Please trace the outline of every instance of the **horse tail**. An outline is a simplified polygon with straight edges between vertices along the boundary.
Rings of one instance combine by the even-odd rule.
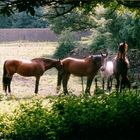
[[[57,93],[58,93],[61,87],[62,79],[62,74],[63,76],[62,72],[58,71],[57,84]]]
[[[3,67],[3,76],[2,80],[3,84],[3,90],[7,91],[6,90],[7,86],[9,82],[8,83],[9,79],[7,76],[7,73],[6,66],[5,66],[7,61],[5,61]]]

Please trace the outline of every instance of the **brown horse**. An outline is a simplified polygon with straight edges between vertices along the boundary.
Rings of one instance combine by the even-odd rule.
[[[90,95],[90,90],[91,84],[93,80],[93,79],[102,65],[103,65],[106,58],[107,58],[107,54],[105,55],[104,56],[101,52],[101,55],[93,55],[89,56],[84,59],[78,59],[69,57],[62,60],[61,59],[61,63],[63,67],[63,74],[58,73],[58,77],[57,88],[58,92],[60,90],[61,82],[62,80],[63,86],[63,90],[65,95],[68,94],[67,86],[70,75],[70,74],[74,74],[73,75],[82,77],[83,76],[87,76],[87,81],[85,93],[89,93]]]
[[[53,67],[54,67],[59,71],[60,69],[60,72],[62,67],[60,61],[50,59],[40,58],[35,58],[33,59],[28,61],[26,60],[15,60],[17,59],[11,60],[7,60],[4,62],[3,71],[3,89],[6,93],[7,96],[7,89],[8,87],[8,92],[11,93],[11,89],[10,87],[12,78],[15,73],[17,73],[21,75],[22,76],[28,77],[33,76],[35,76],[36,80],[35,87],[35,92],[37,95],[38,91],[39,81],[41,76],[42,76],[45,71]]]
[[[129,62],[127,57],[126,56],[127,51],[128,47],[128,45],[124,42],[125,43],[120,43],[119,45],[118,52],[115,58],[114,59],[114,68],[113,72],[114,70],[114,75],[116,79],[117,83],[116,86],[117,92],[119,91],[121,92],[126,86],[127,85],[130,90],[130,82],[127,75],[129,67]],[[120,79],[121,77],[121,81]]]

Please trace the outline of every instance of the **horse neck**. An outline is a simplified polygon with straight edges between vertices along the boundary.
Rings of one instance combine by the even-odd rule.
[[[93,58],[93,63],[95,63],[96,69],[98,71],[101,67],[103,65],[101,64],[102,63],[101,60],[97,61],[97,58],[95,57],[95,58]],[[99,59],[99,58],[98,59]],[[100,58],[101,59],[101,58]]]
[[[47,60],[43,60],[44,66],[45,66],[45,70],[50,69],[53,67],[57,67],[56,66],[57,61],[53,60],[51,60],[45,59]]]
[[[126,55],[124,51],[124,53],[118,52],[117,55],[116,59],[121,59],[125,61]]]

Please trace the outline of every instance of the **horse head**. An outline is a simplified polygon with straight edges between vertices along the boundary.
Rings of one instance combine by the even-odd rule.
[[[116,58],[118,59],[122,58],[121,59],[125,60],[126,54],[128,50],[128,44],[125,42],[118,44],[118,52]]]
[[[102,52],[100,52],[101,56],[101,65],[103,69],[106,67],[107,62],[108,52],[105,53],[107,54],[103,54]]]
[[[128,44],[125,42],[121,43],[118,45],[118,51],[121,53],[126,53],[128,49]]]
[[[60,59],[56,61],[56,63],[55,67],[58,71],[61,75],[62,74],[64,70],[63,67],[63,65]]]

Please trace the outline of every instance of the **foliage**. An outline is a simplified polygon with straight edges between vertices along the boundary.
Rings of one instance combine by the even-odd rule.
[[[59,34],[66,29],[72,28],[71,29],[72,31],[87,30],[94,27],[96,24],[96,22],[88,15],[81,10],[82,11],[74,10],[76,11],[72,11],[72,12],[67,14],[64,16],[62,16],[54,18],[50,18],[48,19],[50,26],[50,27],[55,33]]]
[[[7,113],[2,114],[4,115],[0,115],[0,139],[5,138],[9,138],[11,136],[12,122],[12,116],[11,116]]]
[[[108,32],[102,32],[104,33],[98,32],[97,31],[96,36],[94,33],[94,36],[92,40],[92,43],[90,45],[90,50],[93,52],[97,52],[101,50],[104,50],[105,51],[109,49],[110,50],[113,48],[114,44],[112,37],[112,34]]]
[[[88,13],[95,7],[99,4],[102,4],[113,9],[115,9],[122,6],[123,5],[126,7],[130,8],[134,10],[139,13],[139,12],[138,8],[140,7],[140,3],[139,1],[129,0],[125,1],[127,0],[113,0],[109,1],[101,0],[82,0],[78,1],[64,0],[58,0],[54,2],[53,0],[25,0],[11,0],[13,1],[9,0],[11,1],[0,1],[0,12],[1,14],[5,14],[9,16],[10,15],[17,11],[20,12],[27,11],[25,12],[32,14],[30,15],[35,15],[36,12],[35,9],[41,7],[47,7],[47,11],[48,13],[50,8],[53,9],[53,14],[52,12],[53,17],[56,16],[64,15],[64,14],[68,13],[74,9],[78,8],[80,9],[84,9],[84,11]]]
[[[68,29],[69,30],[65,30],[64,33],[63,31],[59,39],[59,46],[56,50],[54,54],[54,57],[57,58],[61,59],[67,56],[76,46],[77,45],[76,40],[76,34],[75,36],[74,32],[72,32]]]
[[[91,97],[78,97],[78,98],[74,96],[62,98],[58,99],[58,100],[54,105],[55,112],[59,112],[58,113],[61,118],[62,122],[61,124],[62,126],[59,133],[59,136],[61,140],[66,139],[78,139],[82,140],[87,139],[87,140],[92,138],[97,139],[135,139],[135,136],[139,134],[137,130],[140,123],[140,119],[139,114],[140,103],[139,101],[140,99],[138,95],[130,93],[128,94],[119,95],[115,93],[114,93],[110,95],[111,96],[106,95]]]
[[[55,117],[49,115],[52,115],[50,111],[42,106],[42,100],[32,100],[31,102],[27,103],[20,104],[20,108],[16,110],[15,109],[14,116],[13,121],[14,121],[12,125],[12,133],[11,135],[12,139],[25,139],[29,140],[34,139],[42,139],[51,140],[55,139],[55,124],[52,124],[54,120],[55,122]]]
[[[48,26],[47,20],[45,20],[42,18],[41,17],[43,13],[43,8],[42,10],[41,8],[37,10],[36,13],[39,16],[32,16],[24,12],[19,13],[15,13],[15,14],[8,17],[6,16],[0,15],[0,17],[2,20],[0,22],[0,28],[44,28]]]
[[[110,9],[106,9],[101,13],[97,13],[96,11],[96,19],[98,19],[97,24],[98,25],[95,29],[94,27],[93,30],[92,43],[90,44],[90,48],[93,52],[101,49],[104,50],[104,49],[110,51],[110,50],[112,51],[117,49],[117,44],[121,42],[125,41],[128,43],[129,49],[132,48],[139,48],[140,44],[138,40],[140,39],[138,35],[139,25],[140,18],[139,17],[135,17],[133,13],[126,9],[127,13],[120,13],[120,11],[113,12],[112,14],[108,14],[111,13]]]
[[[97,140],[104,139],[115,140],[122,139],[135,140],[139,136],[140,116],[140,96],[134,92],[124,93],[119,94],[114,92],[109,95],[104,94],[100,94],[92,96],[77,96],[79,97],[73,95],[69,96],[63,96],[55,98],[50,98],[52,106],[48,107],[43,106],[42,100],[33,100],[29,102],[20,103],[20,107],[16,109],[11,117],[6,114],[0,117],[0,139],[25,139],[30,140],[34,139],[57,140],[72,140],[70,139],[76,140],[80,139],[81,140],[89,140],[93,138]]]
[[[117,42],[125,41],[127,42],[130,48],[139,48],[140,44],[138,40],[140,39],[138,35],[138,34],[137,30],[138,31],[140,27],[139,24],[140,26],[140,19],[139,17],[135,17],[133,13],[127,10],[127,12],[125,9],[126,13],[125,14],[121,14],[118,12],[111,13],[113,14],[109,16],[105,16],[107,21],[108,21],[106,25],[106,27],[111,34],[112,32],[113,39],[115,42],[119,41]],[[107,14],[109,12],[108,10]]]

